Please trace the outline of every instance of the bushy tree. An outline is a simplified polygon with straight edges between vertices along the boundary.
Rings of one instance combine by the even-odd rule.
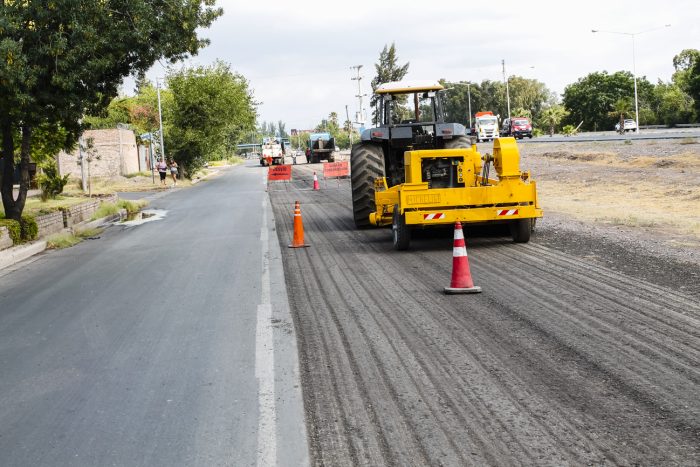
[[[167,83],[172,96],[172,105],[168,111],[165,132],[166,155],[176,160],[186,174],[190,174],[203,165],[205,161],[226,157],[245,136],[255,128],[256,113],[254,100],[246,79],[239,74],[231,72],[229,65],[217,60],[212,66],[190,68],[168,72]],[[274,130],[274,124],[270,123],[270,130]]]
[[[554,134],[564,118],[567,116],[568,112],[563,105],[558,104],[554,104],[543,109],[536,123],[539,126],[548,130],[550,136]]]
[[[160,58],[176,61],[196,52],[207,43],[198,37],[197,30],[209,26],[222,12],[214,7],[214,0],[104,0],[97,2],[68,0],[26,1],[4,1],[0,10],[0,133],[2,140],[2,198],[6,216],[16,220],[21,218],[29,185],[29,165],[34,132],[40,125],[59,126],[67,132],[69,141],[76,141],[80,131],[80,120],[86,110],[103,108],[117,94],[117,90],[124,77],[147,70]],[[15,166],[16,138],[20,139],[19,152],[21,178],[18,198],[13,197],[13,175]]]
[[[385,45],[379,57],[379,61],[375,65],[375,70],[376,74],[371,83],[372,90],[375,91],[382,84],[402,80],[408,72],[409,61],[402,65],[398,65],[398,56],[396,52],[395,42],[389,46]],[[378,118],[376,106],[378,101],[378,97],[374,92],[369,103],[373,108],[373,120],[376,124]]]

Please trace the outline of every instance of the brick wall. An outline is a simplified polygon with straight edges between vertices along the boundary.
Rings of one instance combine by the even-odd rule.
[[[99,207],[102,202],[116,203],[118,200],[118,196],[115,194],[99,198],[95,198],[89,201],[62,210],[64,227],[70,227],[81,222],[88,221]]]
[[[107,129],[105,130],[89,130],[84,132],[82,136],[84,142],[89,138],[93,138],[94,146],[100,159],[94,159],[90,164],[91,177],[104,178],[110,178],[139,171],[138,151],[134,131],[122,129]],[[79,152],[77,148],[71,153],[60,152],[58,156],[58,167],[61,175],[70,174],[72,178],[81,178],[81,170],[78,164]]]
[[[38,216],[35,218],[38,228],[38,237],[41,238],[48,236],[61,231],[64,227],[64,219],[62,211],[57,211],[49,214]]]
[[[0,227],[0,250],[2,250],[10,247],[13,246],[13,243],[8,230],[7,228],[3,226],[4,227]]]

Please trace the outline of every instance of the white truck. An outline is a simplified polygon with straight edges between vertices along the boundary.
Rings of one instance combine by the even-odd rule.
[[[472,134],[476,136],[477,142],[486,141],[491,141],[499,137],[499,132],[498,117],[489,111],[484,112],[476,112],[474,120],[474,126]]]
[[[284,164],[285,150],[283,143],[275,139],[267,139],[263,141],[260,159],[260,163],[262,166],[279,165]]]

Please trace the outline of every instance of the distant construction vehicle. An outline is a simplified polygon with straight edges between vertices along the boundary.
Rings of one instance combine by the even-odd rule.
[[[543,215],[538,205],[535,182],[531,180],[529,172],[522,173],[519,168],[519,154],[514,138],[495,140],[493,155],[481,155],[465,134],[465,127],[457,123],[444,123],[444,88],[438,83],[412,83],[400,82],[383,84],[375,91],[379,98],[378,105],[379,127],[366,130],[361,134],[361,142],[353,146],[351,154],[351,181],[354,220],[357,227],[392,225],[394,246],[399,250],[408,249],[412,229],[454,224],[457,220],[463,223],[508,223],[514,242],[529,242],[535,219]],[[498,178],[488,177],[491,162]]]
[[[283,141],[272,138],[265,138],[261,146],[260,163],[263,166],[279,165],[284,164],[285,150]]]
[[[312,163],[316,163],[325,160],[330,162],[334,162],[335,141],[331,134],[326,132],[320,133],[311,133],[309,136],[308,158],[307,162]]]

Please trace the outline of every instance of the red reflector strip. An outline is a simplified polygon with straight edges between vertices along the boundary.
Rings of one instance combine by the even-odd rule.
[[[383,132],[373,132],[371,133],[372,137],[383,137]]]
[[[451,129],[443,129],[442,132],[444,134],[451,134],[453,133]]]
[[[443,213],[432,213],[428,214],[423,214],[424,220],[434,220],[443,219],[445,218],[445,214]]]
[[[519,214],[517,209],[514,209],[510,210],[497,210],[497,216],[510,216]]]

